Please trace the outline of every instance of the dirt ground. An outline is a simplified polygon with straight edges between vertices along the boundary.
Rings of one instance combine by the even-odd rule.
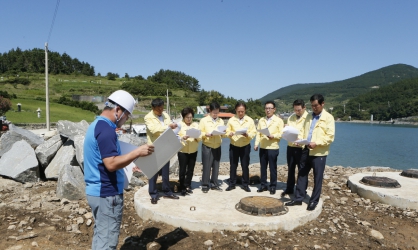
[[[238,232],[215,230],[211,233],[193,232],[165,224],[142,220],[135,212],[133,198],[135,192],[141,187],[136,187],[129,191],[125,191],[125,205],[118,249],[274,249],[418,249],[418,219],[416,210],[406,210],[366,200],[351,192],[346,185],[348,175],[368,169],[350,169],[339,167],[327,167],[323,187],[322,197],[324,205],[322,213],[317,219],[291,231],[256,231],[250,230]],[[56,182],[52,181],[23,184],[0,178],[0,235],[0,249],[90,249],[94,225],[87,226],[88,220],[92,220],[87,200],[73,201],[62,200],[55,197]],[[286,166],[280,166],[278,170],[279,174],[279,181],[286,182]],[[222,166],[220,174],[228,174],[228,166]],[[371,235],[374,230],[380,232],[383,237]],[[256,175],[257,166],[252,166],[252,173]],[[198,165],[194,174],[200,174]],[[275,196],[280,199],[280,190]],[[310,175],[310,187],[313,180]]]

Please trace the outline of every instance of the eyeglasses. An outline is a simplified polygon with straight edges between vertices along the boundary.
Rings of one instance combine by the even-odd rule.
[[[185,119],[192,119],[194,117],[190,116],[186,116]]]
[[[294,109],[294,112],[298,112],[302,111],[302,109]]]
[[[272,110],[276,108],[272,107],[274,108],[269,107],[266,107],[265,110]]]

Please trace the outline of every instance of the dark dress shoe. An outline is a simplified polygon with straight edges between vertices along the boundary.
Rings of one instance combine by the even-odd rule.
[[[209,190],[209,188],[207,187],[202,187],[202,191],[203,193],[207,193]]]
[[[181,193],[182,196],[185,196],[187,194],[186,190],[182,190]]]
[[[272,189],[274,188],[270,189],[270,194],[273,195],[276,193],[276,189]]]
[[[247,186],[243,186],[243,190],[247,192],[251,192],[251,189]]]
[[[158,198],[151,198],[151,204],[157,204],[158,202]]]
[[[229,186],[224,190],[226,191],[230,191],[236,188],[235,186]]]
[[[186,188],[186,192],[190,194],[194,193],[193,192],[190,188]]]
[[[257,192],[261,192],[269,190],[266,188],[268,187],[260,187],[257,191]]]
[[[211,186],[211,190],[213,190],[221,192],[224,191],[218,186],[213,186],[212,188]]]
[[[164,195],[163,198],[168,199],[179,199],[179,197],[177,195],[173,194],[169,195]]]
[[[307,210],[310,211],[316,210],[315,209],[317,205],[318,204],[316,204],[312,202],[308,204],[310,205],[307,206]]]
[[[302,201],[297,201],[293,200],[284,204],[286,205],[284,206],[297,206],[302,205]]]

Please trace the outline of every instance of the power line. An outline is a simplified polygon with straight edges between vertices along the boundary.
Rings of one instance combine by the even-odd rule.
[[[55,9],[53,18],[50,29],[47,41],[49,44],[50,37],[52,33],[53,28],[55,21],[55,20],[57,13],[60,1],[61,0],[57,0],[56,6]]]

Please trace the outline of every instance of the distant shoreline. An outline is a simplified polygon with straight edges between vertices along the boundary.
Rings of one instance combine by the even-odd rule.
[[[393,120],[392,122],[390,121],[369,121],[357,120],[353,120],[351,121],[337,121],[335,122],[344,123],[365,123],[378,124],[395,125],[411,125],[418,126],[418,122],[411,122],[403,121]]]

